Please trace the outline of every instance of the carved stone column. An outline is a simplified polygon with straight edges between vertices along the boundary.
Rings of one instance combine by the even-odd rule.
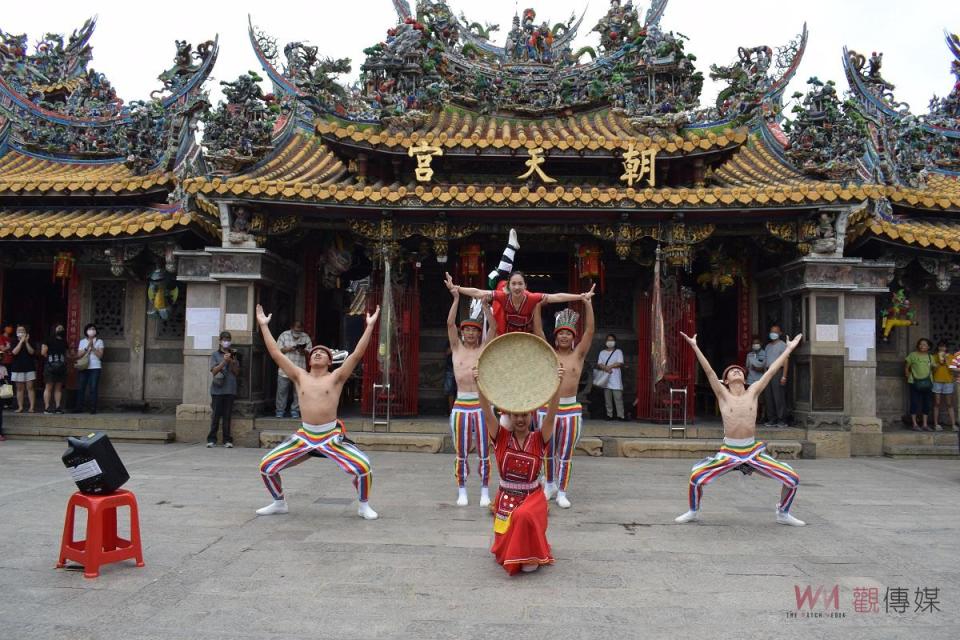
[[[877,416],[876,349],[877,297],[887,293],[894,269],[894,263],[853,258],[809,256],[757,275],[758,297],[761,313],[761,323],[778,322],[789,336],[804,333],[804,340],[791,358],[788,379],[795,423],[806,430],[806,439],[815,445],[817,457],[846,457],[852,455],[880,455],[882,451],[882,425]]]

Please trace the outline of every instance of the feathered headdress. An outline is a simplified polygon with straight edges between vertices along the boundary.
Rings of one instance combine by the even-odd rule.
[[[574,338],[578,337],[578,331],[577,327],[580,314],[568,307],[555,314],[555,320],[554,335],[561,330],[567,330],[573,333]]]

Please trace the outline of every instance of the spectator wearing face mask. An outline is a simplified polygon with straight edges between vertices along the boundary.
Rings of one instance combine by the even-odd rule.
[[[78,392],[74,412],[82,412],[86,405],[88,389],[90,398],[90,414],[97,414],[98,390],[102,369],[102,359],[105,347],[103,340],[98,337],[98,327],[93,323],[88,323],[84,329],[84,336],[79,342],[77,352],[78,362],[87,356],[87,367],[78,372]]]
[[[277,341],[280,350],[296,367],[306,370],[306,355],[312,347],[311,339],[303,330],[302,321],[293,321],[290,329],[281,333]],[[298,393],[293,383],[281,367],[278,371],[277,390],[275,405],[275,416],[280,419],[286,415],[288,402],[290,406],[290,416],[296,419],[300,419],[300,411]]]
[[[14,326],[10,325],[6,325],[0,333],[0,367],[5,368],[8,383],[9,381],[9,368],[12,364],[13,360],[12,349],[16,346],[15,337]],[[0,408],[9,401],[0,398]]]
[[[764,427],[787,427],[786,387],[788,379],[789,361],[785,360],[780,370],[776,373],[764,391],[764,397],[766,406],[767,420]],[[767,363],[773,363],[786,349],[786,343],[782,338],[782,332],[779,325],[774,325],[770,327],[769,340],[763,351]]]
[[[752,339],[751,349],[746,355],[744,367],[747,373],[745,382],[748,386],[756,382],[760,379],[767,368],[767,362],[765,352],[759,336],[754,335]]]
[[[614,408],[616,411],[616,420],[625,421],[625,415],[623,401],[623,393],[622,370],[624,359],[623,353],[617,346],[615,334],[608,334],[605,341],[605,349],[600,351],[594,373],[594,384],[604,390],[604,396],[606,415],[607,420],[614,420]]]
[[[211,427],[207,437],[207,448],[216,446],[218,433],[222,423],[222,441],[225,448],[232,448],[231,424],[233,404],[237,394],[238,386],[238,376],[240,372],[239,354],[231,348],[232,342],[232,334],[228,331],[221,331],[219,349],[211,354],[209,364],[211,373],[213,377],[210,388],[212,413]]]
[[[31,342],[29,333],[25,325],[16,325],[16,341],[12,350],[13,360],[10,367],[11,377],[16,389],[16,398],[18,407],[15,413],[21,413],[25,411],[24,400],[24,394],[25,390],[29,401],[29,413],[35,412],[36,393],[34,388],[36,377],[36,358],[37,350]]]

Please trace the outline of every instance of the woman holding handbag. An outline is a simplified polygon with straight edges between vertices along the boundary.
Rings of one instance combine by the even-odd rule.
[[[910,389],[910,408],[912,431],[934,431],[928,425],[928,416],[931,410],[933,383],[932,377],[934,362],[931,352],[931,342],[924,337],[916,342],[916,349],[905,358],[905,376]],[[917,415],[922,416],[921,426],[918,426]]]
[[[593,385],[604,390],[604,395],[606,414],[606,420],[614,420],[614,407],[616,410],[616,420],[625,421],[625,415],[623,403],[623,393],[622,370],[624,362],[624,356],[622,351],[616,347],[616,338],[615,334],[608,334],[605,341],[605,349],[600,351],[593,377]]]
[[[98,329],[94,323],[89,323],[84,329],[84,337],[79,342],[75,367],[78,372],[78,392],[74,412],[82,412],[85,406],[88,389],[90,393],[90,414],[97,414],[98,387],[102,369],[102,359],[105,346],[103,340],[98,337]]]

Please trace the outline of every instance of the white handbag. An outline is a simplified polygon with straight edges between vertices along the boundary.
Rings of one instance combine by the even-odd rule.
[[[13,385],[9,384],[2,384],[0,387],[0,399],[4,400],[13,398],[14,394],[14,390]]]

